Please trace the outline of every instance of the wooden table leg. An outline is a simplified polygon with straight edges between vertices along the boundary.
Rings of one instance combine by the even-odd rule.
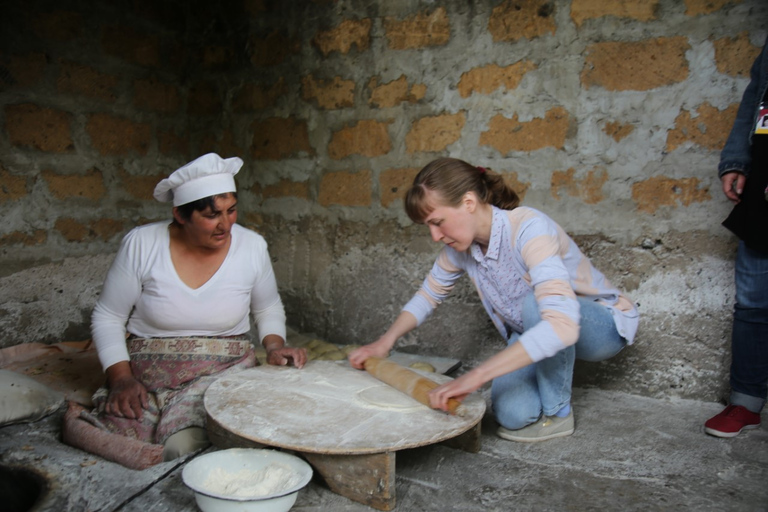
[[[372,454],[350,455],[333,455],[302,452],[298,454],[303,456],[323,478],[332,491],[352,500],[380,510],[387,511],[394,509],[396,501],[395,472],[395,452],[385,452]]]
[[[237,448],[269,448],[268,446],[255,442],[232,433],[225,428],[209,415],[207,415],[206,431],[210,441],[215,446],[220,449]]]
[[[472,453],[478,453],[481,448],[481,422],[478,422],[474,427],[456,437],[444,441],[441,443],[454,449],[458,449]]]

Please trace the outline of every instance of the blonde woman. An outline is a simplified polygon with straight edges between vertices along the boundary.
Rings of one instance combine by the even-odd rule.
[[[348,360],[359,369],[369,356],[386,357],[399,338],[419,326],[450,293],[458,279],[465,274],[473,281],[486,311],[507,343],[506,348],[458,378],[438,387],[430,393],[431,407],[446,410],[449,398],[462,399],[492,380],[492,408],[500,426],[496,434],[505,439],[523,442],[532,442],[570,435],[574,430],[573,412],[571,408],[571,385],[575,358],[597,362],[612,357],[633,341],[638,325],[638,313],[635,305],[594,267],[560,226],[542,212],[519,205],[518,195],[505,184],[500,175],[457,159],[441,158],[430,163],[419,172],[405,198],[405,209],[413,221],[427,226],[434,241],[444,243],[443,248],[421,288],[407,304],[392,325],[378,340],[351,353]]]

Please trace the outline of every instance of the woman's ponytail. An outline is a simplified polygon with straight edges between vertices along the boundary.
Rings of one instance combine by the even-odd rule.
[[[513,189],[506,184],[502,176],[483,167],[473,166],[466,162],[455,158],[441,158],[428,163],[417,175],[412,186],[407,193],[404,200],[406,212],[415,223],[422,223],[435,207],[429,204],[428,191],[434,191],[439,195],[442,204],[454,207],[459,206],[465,194],[470,191],[474,192],[480,201],[507,210],[515,209],[519,204],[519,198]]]

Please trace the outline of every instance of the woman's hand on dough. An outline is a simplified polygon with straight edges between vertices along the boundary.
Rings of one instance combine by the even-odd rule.
[[[395,345],[397,340],[415,328],[418,322],[411,312],[402,311],[395,321],[379,339],[350,353],[348,357],[351,366],[357,369],[363,369],[365,360],[371,357],[377,357],[384,358],[388,357],[390,351]]]
[[[267,363],[271,365],[280,366],[288,366],[292,365],[297,368],[301,368],[307,363],[307,353],[304,348],[284,347],[283,347],[267,351]]]
[[[107,413],[115,416],[141,420],[143,417],[143,410],[148,408],[147,392],[145,387],[131,375],[113,379],[109,384],[110,390],[105,409]]]
[[[389,349],[384,344],[379,341],[363,346],[353,351],[348,355],[348,359],[352,367],[358,369],[364,369],[364,362],[370,357],[375,357],[386,358],[389,354]]]
[[[452,398],[458,401],[461,401],[482,386],[482,382],[477,383],[470,372],[456,379],[443,384],[435,388],[429,392],[430,407],[448,412],[448,401]]]

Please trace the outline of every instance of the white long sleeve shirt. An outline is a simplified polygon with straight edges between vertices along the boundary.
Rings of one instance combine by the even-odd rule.
[[[219,336],[242,335],[250,330],[250,313],[252,313],[259,332],[259,340],[272,333],[285,338],[285,315],[265,241],[260,235],[236,224],[231,229],[231,244],[226,258],[215,274],[201,287],[193,290],[180,279],[171,260],[168,220],[135,228],[125,236],[107,276],[99,299],[92,314],[92,334],[102,366],[105,370],[117,362],[129,360],[125,339],[126,331],[140,337]]]

